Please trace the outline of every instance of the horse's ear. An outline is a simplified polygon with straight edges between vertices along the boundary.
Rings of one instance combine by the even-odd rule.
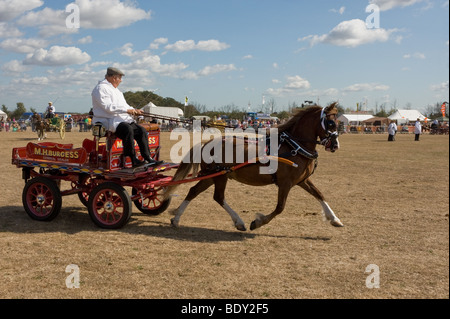
[[[338,113],[338,110],[337,105],[338,107],[338,102],[335,102],[333,103],[327,107],[325,109],[325,113],[329,115],[335,114],[334,115]]]

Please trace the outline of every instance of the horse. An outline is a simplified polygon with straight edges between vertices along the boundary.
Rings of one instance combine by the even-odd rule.
[[[45,136],[45,132],[48,128],[48,124],[47,120],[43,120],[41,116],[42,115],[36,114],[34,116],[33,114],[33,119],[35,122],[35,128],[38,135],[38,141],[44,140]]]
[[[242,231],[247,231],[245,224],[237,213],[227,204],[224,195],[228,179],[231,179],[250,186],[264,186],[274,184],[278,186],[278,200],[275,210],[269,215],[258,214],[250,226],[251,232],[267,224],[283,211],[290,191],[295,185],[299,186],[318,200],[322,207],[325,218],[335,227],[343,227],[344,225],[331,209],[324,196],[313,183],[310,178],[314,173],[317,166],[318,154],[316,150],[317,145],[323,145],[326,151],[334,153],[340,148],[336,120],[338,103],[334,103],[325,108],[316,105],[301,109],[288,121],[278,127],[279,148],[278,150],[279,158],[294,164],[289,166],[280,161],[278,168],[273,174],[261,174],[260,168],[268,165],[258,162],[236,169],[237,162],[222,164],[206,163],[203,157],[200,163],[193,163],[193,148],[183,159],[173,178],[172,182],[183,181],[192,170],[194,176],[207,176],[223,169],[229,168],[224,174],[215,174],[213,178],[208,178],[201,180],[191,188],[185,199],[178,208],[171,212],[175,215],[171,220],[171,225],[178,229],[180,219],[191,201],[214,184],[214,199],[230,216],[237,230]],[[165,197],[170,197],[179,184],[174,183],[166,189]],[[245,155],[249,158],[248,153],[253,143],[245,143],[244,149]],[[234,138],[233,145],[235,152],[238,146],[237,138]],[[225,140],[220,140],[223,150],[225,150]],[[204,145],[203,149],[213,142],[213,140]]]

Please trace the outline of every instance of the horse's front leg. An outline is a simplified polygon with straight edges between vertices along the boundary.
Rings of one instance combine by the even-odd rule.
[[[330,221],[331,225],[335,227],[344,227],[344,225],[340,220],[335,214],[326,201],[323,195],[311,181],[312,180],[308,179],[307,180],[299,184],[298,185],[308,192],[310,194],[316,198],[322,206],[324,215],[326,219],[326,220]]]
[[[290,186],[281,186],[283,187],[279,187],[278,194],[278,200],[277,205],[275,211],[271,213],[272,214],[266,216],[262,214],[257,214],[256,219],[251,223],[251,227],[250,228],[252,231],[263,226],[267,224],[278,215],[283,212],[283,211],[285,207],[287,198],[291,188]]]

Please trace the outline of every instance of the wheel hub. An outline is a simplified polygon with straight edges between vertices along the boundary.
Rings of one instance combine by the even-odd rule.
[[[44,205],[45,201],[46,200],[44,195],[41,194],[37,196],[36,199],[37,203],[41,206]]]
[[[113,203],[109,201],[105,203],[104,208],[107,213],[113,213],[115,208]]]

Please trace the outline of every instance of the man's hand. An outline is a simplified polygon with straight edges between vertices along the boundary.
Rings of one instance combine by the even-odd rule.
[[[129,114],[133,116],[136,116],[143,115],[144,112],[142,110],[134,109],[130,109],[126,112]]]

